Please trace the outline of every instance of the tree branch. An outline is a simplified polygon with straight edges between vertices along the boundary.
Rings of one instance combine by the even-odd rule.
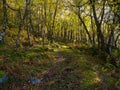
[[[15,11],[19,11],[19,9],[16,9],[11,6],[7,3],[6,2],[7,7],[12,10]]]
[[[104,14],[105,4],[106,0],[104,0],[103,5],[101,18],[100,23],[100,26],[103,20]]]

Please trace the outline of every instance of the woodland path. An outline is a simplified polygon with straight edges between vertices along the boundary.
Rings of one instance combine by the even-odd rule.
[[[100,68],[102,67],[95,62],[93,61],[96,59],[88,55],[83,54],[83,51],[71,49],[69,48],[61,48],[63,49],[58,49],[58,53],[56,57],[56,62],[54,66],[48,70],[46,74],[45,72],[43,76],[43,80],[40,84],[40,86],[41,90],[108,90],[109,88],[107,80],[103,80],[103,78],[100,74]]]
[[[109,85],[109,78],[106,73],[105,74],[102,70],[102,66],[100,63],[100,59],[98,59],[87,54],[87,51],[83,49],[78,49],[66,47],[61,47],[63,48],[57,48],[55,52],[54,51],[55,55],[54,56],[56,60],[53,66],[49,69],[39,74],[39,79],[41,79],[41,81],[40,82],[33,85],[22,86],[22,89],[14,89],[17,90],[120,90],[115,87],[111,85]]]

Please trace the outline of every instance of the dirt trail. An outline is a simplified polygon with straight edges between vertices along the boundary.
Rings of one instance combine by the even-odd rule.
[[[59,48],[58,53],[58,54],[56,58],[57,60],[54,66],[49,70],[47,74],[44,74],[42,83],[40,83],[40,89],[43,90],[119,90],[112,86],[109,85],[109,81],[105,81],[101,76],[100,73],[102,73],[101,70],[101,66],[99,64],[95,63],[96,58],[90,56],[83,53],[83,52],[71,49],[67,49],[61,50]]]
[[[92,88],[89,90],[92,90],[101,86],[97,86],[99,85],[99,77],[97,73],[89,69],[92,65],[88,62],[87,61],[85,56],[83,55],[79,55],[79,53],[76,53],[72,51],[74,50],[67,49],[63,51],[59,49],[58,52],[57,56],[56,57],[57,60],[54,66],[47,71],[47,73],[44,73],[43,77],[43,81],[41,82],[40,87],[43,90],[83,90],[89,87]],[[93,85],[89,85],[91,84],[93,83]]]
[[[92,61],[95,61],[94,58],[88,55],[81,53],[81,51],[76,52],[76,50],[68,49],[58,49],[56,57],[56,61],[53,67],[46,71],[41,74],[42,81],[39,83],[35,85],[35,89],[33,88],[32,90],[118,90],[116,89],[110,89],[108,86],[108,82],[104,83],[103,82],[103,81],[99,74],[100,70],[99,69],[100,67]]]
[[[41,73],[43,79],[44,76],[49,74],[55,72],[55,70],[65,59],[60,49],[58,47],[57,53],[56,57],[55,55],[56,60],[53,66],[54,67],[52,67],[46,71],[45,71]]]

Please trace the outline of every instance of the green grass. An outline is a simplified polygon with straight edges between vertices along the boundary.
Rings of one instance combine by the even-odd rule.
[[[8,47],[3,45],[1,49],[0,47],[0,69],[2,69],[9,75],[9,79],[10,79],[8,83],[6,83],[6,85],[10,85],[8,84],[11,83],[11,85],[18,82],[19,80],[19,84],[21,81],[21,83],[25,83],[27,79],[31,76],[35,76],[38,77],[38,74],[42,72],[47,70],[49,68],[53,66],[54,60],[55,59],[53,55],[54,55],[55,52],[53,51],[49,51],[47,47],[43,47],[39,45],[40,46],[34,47],[28,48],[30,47],[23,48],[19,47],[21,48]],[[2,77],[4,73],[1,70],[0,75],[0,77]]]

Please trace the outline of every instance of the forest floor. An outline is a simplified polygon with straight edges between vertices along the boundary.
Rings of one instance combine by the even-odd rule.
[[[114,84],[114,81],[111,82],[112,78],[108,76],[115,72],[113,71],[112,73],[108,73],[107,69],[106,72],[103,67],[103,62],[99,60],[101,59],[96,59],[96,57],[91,57],[91,55],[88,55],[85,50],[80,50],[73,48],[64,47],[60,49],[59,48],[57,58],[58,62],[51,68],[50,69],[47,74],[44,75],[43,80],[41,86],[40,85],[41,90],[118,90]]]
[[[104,61],[95,56],[93,58],[93,56],[89,54],[89,50],[87,50],[80,48],[80,49],[73,47],[62,45],[59,47],[55,47],[48,50],[46,49],[48,48],[41,49],[41,47],[34,48],[30,49],[15,50],[12,52],[7,49],[6,51],[4,48],[4,57],[2,52],[1,54],[0,52],[2,60],[3,59],[7,59],[7,61],[1,62],[3,64],[0,64],[0,68],[6,71],[9,75],[11,79],[10,78],[10,83],[5,83],[0,86],[0,90],[120,90],[120,87],[116,83],[118,79],[119,78],[110,77],[115,74],[115,69],[109,69],[105,66],[103,66]],[[32,77],[37,77],[39,82],[34,83],[36,84],[31,84],[30,79]],[[13,58],[14,62],[10,60]],[[16,60],[15,57],[14,57],[16,54]],[[119,75],[120,73],[118,73],[118,77]],[[13,77],[10,76],[12,75]]]

